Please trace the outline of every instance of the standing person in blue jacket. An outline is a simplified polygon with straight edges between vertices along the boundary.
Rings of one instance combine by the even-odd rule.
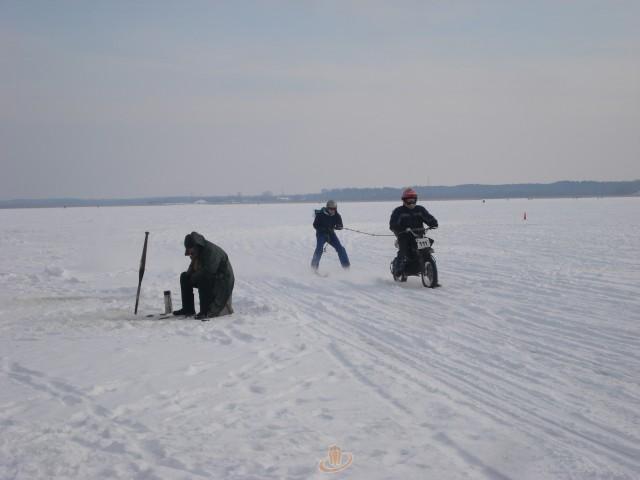
[[[337,211],[337,205],[335,201],[329,200],[324,208],[316,211],[313,226],[316,231],[317,244],[313,256],[311,263],[311,267],[317,271],[325,243],[329,243],[337,252],[342,267],[346,269],[350,267],[349,259],[346,250],[341,244],[334,230],[341,230],[343,227],[341,215]]]

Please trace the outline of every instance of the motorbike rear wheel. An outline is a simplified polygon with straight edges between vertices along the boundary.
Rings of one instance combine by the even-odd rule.
[[[421,273],[421,280],[424,287],[429,288],[435,288],[438,284],[438,275],[436,263],[433,258],[430,258],[425,261],[424,267]]]

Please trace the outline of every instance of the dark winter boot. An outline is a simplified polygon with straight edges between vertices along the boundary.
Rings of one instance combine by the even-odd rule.
[[[195,314],[194,298],[193,289],[190,278],[187,272],[183,272],[180,277],[182,308],[173,312],[173,315],[178,316],[190,316]]]
[[[400,277],[404,270],[405,262],[404,257],[400,258],[399,256],[394,259],[393,270],[393,272],[395,276]]]

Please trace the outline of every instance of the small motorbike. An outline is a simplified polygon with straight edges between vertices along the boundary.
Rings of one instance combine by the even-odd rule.
[[[423,235],[431,228],[423,229],[412,229],[408,228],[403,232],[401,232],[397,235],[411,235],[412,239],[408,257],[403,260],[397,255],[395,259],[391,262],[390,268],[394,281],[401,282],[406,282],[408,276],[420,276],[423,286],[429,288],[434,288],[439,286],[438,281],[438,275],[436,261],[433,255],[434,249],[432,248],[434,240]],[[395,244],[398,249],[398,239]]]

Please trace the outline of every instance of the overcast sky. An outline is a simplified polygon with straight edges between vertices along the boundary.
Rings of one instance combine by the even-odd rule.
[[[203,195],[316,192],[323,188],[343,187],[520,183],[565,180],[630,180],[640,178],[640,1],[545,0],[465,1],[174,1],[58,1],[0,0],[0,199],[60,197],[106,198],[193,194]]]

